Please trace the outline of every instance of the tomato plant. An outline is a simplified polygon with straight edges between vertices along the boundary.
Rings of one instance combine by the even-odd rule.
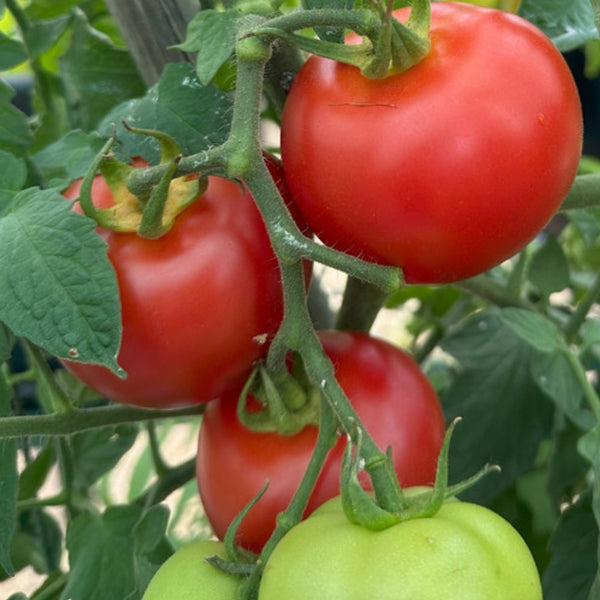
[[[282,302],[279,270],[264,226],[250,194],[236,183],[217,177],[210,177],[206,191],[176,219],[174,227],[165,235],[155,240],[144,239],[136,234],[102,230],[101,234],[108,244],[108,255],[117,274],[122,306],[123,337],[117,360],[128,376],[124,380],[103,366],[65,361],[67,368],[89,386],[112,400],[148,407],[170,407],[207,401],[242,385],[249,373],[253,362],[265,354],[270,336],[276,331],[282,316]],[[102,176],[96,176],[91,194],[99,206],[111,206],[111,193]],[[80,182],[65,192],[66,197],[75,198],[78,194]],[[274,160],[269,159],[274,175],[282,177]],[[243,289],[243,303],[238,300]]]
[[[161,567],[154,576],[144,594],[142,600],[235,600],[239,583],[237,579],[225,574],[205,560],[213,556],[226,557],[224,544],[210,540],[203,540],[183,547],[176,551]]]
[[[243,520],[237,533],[237,542],[250,549],[259,551],[274,529],[277,514],[289,504],[307,466],[317,437],[317,428],[310,425],[294,436],[257,432],[244,427],[237,417],[237,396],[221,398],[208,406],[203,417],[198,446],[197,479],[203,506],[214,532],[222,539],[231,521],[260,490],[268,480],[269,484],[264,495]],[[356,332],[331,331],[318,333],[326,354],[333,362],[337,379],[349,398],[361,421],[383,451],[391,445],[394,467],[402,485],[430,484],[434,480],[438,456],[444,433],[444,419],[436,393],[418,365],[409,355],[387,342]],[[341,435],[330,453],[306,509],[307,515],[325,501],[339,493],[339,475],[346,438]],[[363,471],[363,483],[369,488],[367,477]]]
[[[259,600],[274,600],[278,598],[310,600],[325,597],[335,600],[351,600],[373,596],[382,600],[425,600],[436,597],[440,600],[468,599],[511,600],[542,600],[542,593],[538,572],[527,545],[509,523],[488,509],[475,504],[452,501],[446,502],[434,517],[408,520],[381,531],[373,531],[348,522],[337,497],[294,528],[282,539],[266,565],[259,593]]]
[[[355,67],[313,55],[302,67],[292,85],[283,116],[281,138],[283,165],[291,189],[309,225],[326,244],[370,260],[402,267],[407,283],[439,283],[465,279],[491,268],[516,253],[539,233],[560,206],[576,174],[582,143],[582,118],[578,92],[563,57],[543,34],[526,21],[509,13],[458,3],[432,4],[431,50],[424,60],[405,72],[376,80],[366,79]],[[398,19],[406,19],[406,10],[398,11]]]
[[[80,0],[0,0],[0,597],[10,600],[139,600],[172,595],[248,600],[303,597],[434,597],[539,600],[539,571],[545,600],[597,600],[600,596],[599,522],[600,482],[600,276],[598,266],[600,183],[598,108],[600,69],[597,1],[471,0],[516,12],[517,16],[458,3],[411,0],[393,19],[389,2],[238,0],[231,2]],[[283,190],[282,171],[263,159],[269,150],[278,154],[281,133],[284,165],[321,240],[308,236]],[[99,206],[124,198],[140,234],[112,232]],[[427,374],[424,414],[405,404],[411,387],[400,377],[415,371]],[[87,174],[94,200],[83,194],[84,219],[63,196],[64,189]],[[404,486],[432,480],[444,422],[450,424],[431,496],[416,498]],[[252,391],[239,422],[234,405],[245,381]],[[269,486],[236,527],[238,512],[269,479]],[[339,491],[344,499],[345,521],[338,504],[315,505]],[[308,290],[303,262],[319,264]],[[435,509],[449,492],[464,504]],[[202,560],[212,553],[228,578]],[[511,522],[530,550],[508,527],[488,510]],[[171,216],[193,199],[168,233]],[[403,575],[421,557],[415,578]],[[119,380],[119,362],[130,378]],[[415,358],[408,364],[398,346]],[[338,453],[347,450],[340,473]]]

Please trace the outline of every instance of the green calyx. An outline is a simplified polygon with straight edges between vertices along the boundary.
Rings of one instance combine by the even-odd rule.
[[[307,387],[296,378],[288,373],[278,375],[274,378],[261,363],[255,369],[241,392],[238,403],[238,418],[245,427],[257,432],[276,432],[282,435],[291,436],[296,434],[309,425],[318,425],[321,405],[321,395],[319,391]],[[259,410],[249,409],[248,403],[250,394],[262,404]]]
[[[382,530],[410,519],[433,517],[440,509],[444,503],[459,493],[471,487],[490,472],[499,470],[497,466],[489,465],[470,478],[453,486],[448,486],[448,464],[450,443],[454,429],[460,419],[456,419],[448,428],[439,456],[435,482],[432,488],[424,487],[419,492],[404,495],[398,483],[398,494],[402,496],[402,507],[399,511],[391,512],[379,506],[372,493],[366,491],[359,482],[358,474],[361,469],[370,470],[374,465],[364,464],[361,455],[361,432],[357,432],[355,445],[348,443],[343,459],[341,479],[341,499],[343,509],[349,521],[375,531]],[[386,457],[386,468],[393,470],[390,450]]]
[[[182,154],[174,140],[162,132],[132,128],[124,123],[127,129],[135,133],[151,136],[158,140],[161,148],[161,157],[160,166],[162,170],[158,183],[142,196],[136,196],[129,189],[127,183],[133,172],[147,167],[124,163],[116,158],[110,151],[115,139],[113,135],[91,165],[83,180],[80,192],[79,202],[85,215],[93,219],[103,228],[121,232],[135,232],[142,237],[153,239],[161,236],[170,230],[177,216],[194,201],[198,198],[207,182],[197,178],[175,177]],[[114,202],[112,206],[100,208],[95,205],[92,198],[92,184],[99,171],[111,191]]]
[[[368,9],[350,11],[317,9],[310,15],[304,14],[302,20],[295,19],[293,15],[272,19],[254,31],[257,36],[269,36],[285,40],[304,51],[355,66],[360,69],[362,74],[369,79],[379,79],[408,70],[428,55],[431,46],[429,35],[431,16],[430,0],[414,0],[407,23],[402,23],[395,18],[392,11],[393,1],[389,2],[386,7],[376,5]],[[359,44],[342,44],[294,33],[294,28],[301,28],[312,14],[315,27],[334,26],[351,28],[364,38]]]

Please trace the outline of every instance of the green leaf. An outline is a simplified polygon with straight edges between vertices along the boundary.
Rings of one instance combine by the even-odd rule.
[[[57,357],[101,364],[118,371],[116,359],[121,335],[119,293],[115,274],[106,254],[106,244],[95,232],[95,222],[72,212],[69,204],[57,191],[29,189],[18,194],[12,211],[0,220],[0,255],[4,258],[0,264],[0,319],[18,336],[25,337]]]
[[[25,33],[25,40],[30,59],[35,59],[39,57],[55,45],[58,40],[65,30],[68,24],[71,19],[71,15],[63,15],[56,18],[32,21],[32,25]]]
[[[31,130],[25,114],[18,110],[11,102],[14,93],[10,87],[9,87],[0,80],[0,147],[5,151],[10,152],[19,156],[23,156],[28,148],[32,145],[33,141]]]
[[[33,498],[45,482],[50,471],[56,461],[56,456],[54,442],[51,438],[44,445],[38,454],[26,466],[22,471],[19,478],[19,499]]]
[[[563,412],[576,424],[582,429],[587,430],[593,426],[593,416],[584,403],[583,391],[580,384],[564,354],[560,353],[532,352],[530,367],[532,376],[538,386],[555,404]]]
[[[505,325],[506,325],[525,342],[533,348],[541,352],[553,352],[560,348],[564,347],[564,343],[555,324],[545,317],[541,315],[525,309],[515,308],[505,308],[501,310],[500,317]]]
[[[153,559],[164,560],[166,552],[156,552],[166,547],[163,543],[166,524],[166,508],[159,506],[153,507],[145,513],[142,507],[129,505],[108,507],[103,515],[83,514],[71,521],[67,534],[67,545],[71,570],[67,585],[60,596],[60,600],[105,600],[109,598],[131,600],[140,598],[152,575],[160,564]]]
[[[140,96],[145,92],[145,86],[128,51],[115,47],[109,38],[91,27],[81,12],[77,12],[74,20],[72,37],[69,49],[59,58],[60,69],[64,80],[66,97],[70,107],[70,115],[73,126],[88,131],[95,127],[103,116],[113,107],[127,99]]]
[[[541,441],[550,436],[553,417],[553,406],[536,385],[530,374],[529,364],[531,349],[501,319],[497,310],[489,309],[471,317],[455,332],[443,341],[442,348],[458,360],[460,367],[458,374],[441,398],[448,423],[458,417],[464,417],[460,429],[455,433],[450,450],[450,468],[452,482],[467,479],[487,463],[500,465],[502,472],[488,476],[467,492],[465,497],[484,503],[491,499],[534,464]]]
[[[8,329],[4,324],[0,322],[0,364],[5,361],[9,359],[11,355],[14,342],[14,337]],[[0,416],[2,416],[1,408],[2,404],[0,400]]]
[[[582,355],[583,354],[588,351],[600,351],[600,320],[595,317],[587,319],[582,326],[580,331],[582,336],[582,342],[580,350]]]
[[[33,0],[26,9],[27,15],[34,20],[51,18],[56,17],[67,12],[74,7],[81,4],[81,0]]]
[[[196,67],[196,72],[200,81],[204,85],[209,84],[219,69],[233,54],[236,40],[236,25],[239,15],[238,11],[219,11],[210,9],[198,12],[188,25],[187,34],[185,42],[175,47],[187,52],[197,52]]]
[[[578,445],[578,450],[582,456],[588,460],[592,468],[593,475],[592,510],[596,525],[596,532],[600,526],[600,422],[595,427],[580,438]],[[589,597],[594,598],[599,597],[600,591],[600,567],[598,561],[600,557],[600,540],[596,539],[595,554],[596,559],[595,570],[595,575],[592,584],[592,590]]]
[[[549,36],[560,51],[564,52],[576,48],[584,44],[588,39],[597,39],[599,35],[594,23],[594,12],[590,0],[523,0],[519,10],[519,14],[536,25]]]
[[[63,538],[62,529],[56,519],[45,510],[33,509],[19,512],[18,525],[14,535],[11,550],[11,556],[16,570],[20,570],[31,565],[39,573],[50,573],[59,569],[63,548]]]
[[[122,425],[122,426],[103,428],[79,433],[71,436],[70,441],[74,464],[74,483],[81,488],[87,488],[95,482],[105,473],[112,469],[132,446],[136,439],[138,430],[135,426]]]
[[[592,247],[597,241],[598,237],[600,234],[600,209],[590,208],[592,209],[576,209],[568,211],[568,215],[569,219],[580,232],[587,246]]]
[[[558,430],[554,436],[552,450],[548,467],[548,479],[547,486],[550,493],[557,502],[563,502],[571,498],[581,487],[581,483],[585,478],[589,470],[589,464],[579,453],[577,449],[578,441],[583,432],[567,420]]]
[[[16,526],[16,505],[18,476],[17,469],[17,448],[15,439],[0,440],[0,566],[11,576],[14,572],[9,551],[11,540]]]
[[[10,153],[0,150],[0,215],[4,212],[5,208],[11,203],[17,193],[25,184],[27,176],[27,168],[24,161]]]
[[[185,155],[196,153],[222,143],[228,137],[232,104],[232,97],[220,91],[214,86],[202,86],[192,66],[186,63],[174,63],[166,66],[159,82],[149,90],[144,98],[130,101],[117,107],[106,116],[98,128],[101,134],[108,136],[112,133],[112,123],[119,123],[122,117],[133,127],[164,131],[173,137]],[[151,161],[158,160],[161,154],[155,139],[126,131],[119,125],[118,130],[118,138],[127,156],[141,155]]]
[[[23,45],[20,41],[14,39],[0,32],[0,71],[12,69],[27,60],[27,53]]]
[[[532,257],[528,269],[528,278],[537,288],[546,299],[551,293],[560,291],[569,286],[570,280],[569,264],[562,248],[555,236],[551,235],[546,238],[544,245],[535,252]]]
[[[106,138],[94,133],[86,133],[80,130],[73,130],[55,142],[33,155],[33,161],[49,187],[63,188],[75,179],[84,176],[93,160],[100,151],[106,142]]]
[[[556,530],[553,535],[549,546],[552,557],[543,575],[544,600],[588,600],[588,595],[597,567],[596,552],[598,541],[598,529],[594,520],[591,499],[591,493],[587,492],[580,497],[577,501],[562,513]]]

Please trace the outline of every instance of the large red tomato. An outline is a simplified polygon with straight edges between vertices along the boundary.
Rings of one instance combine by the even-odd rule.
[[[521,249],[543,228],[565,198],[575,176],[582,145],[582,116],[577,90],[564,59],[548,38],[526,20],[502,11],[453,2],[432,3],[431,51],[422,62],[402,73],[379,80],[365,79],[357,68],[313,55],[301,68],[293,84],[284,109],[281,134],[282,158],[287,179],[300,210],[315,233],[328,245],[372,261],[403,267],[408,283],[443,283],[470,277],[496,265]],[[407,8],[394,13],[401,21],[407,19]]]
[[[222,539],[231,521],[260,490],[268,479],[269,485],[264,495],[245,517],[238,531],[237,543],[258,552],[274,529],[277,514],[287,507],[307,467],[317,436],[317,427],[308,426],[295,436],[283,436],[276,433],[258,433],[245,428],[238,419],[236,413],[237,397],[224,397],[207,405],[200,430],[197,463],[197,480],[203,505],[209,521],[218,537]],[[437,460],[444,434],[444,419],[437,395],[418,365],[410,356],[391,344],[361,333],[332,331],[319,333],[324,350],[334,364],[336,377],[365,427],[382,451],[392,446],[394,466],[402,486],[430,484],[435,478]],[[307,508],[307,514],[340,491],[339,482],[342,457],[347,437],[341,436],[329,454]]]
[[[68,361],[65,366],[85,383],[110,399],[140,406],[165,408],[207,401],[242,385],[256,360],[263,356],[282,318],[282,295],[279,269],[261,216],[250,194],[237,184],[219,177],[210,177],[207,191],[177,218],[171,230],[162,237],[152,240],[141,238],[137,234],[98,230],[108,244],[108,256],[117,274],[122,310],[123,336],[117,360],[129,376],[122,380],[104,367]],[[96,204],[106,206],[112,204],[112,195],[103,178],[97,175],[91,194]],[[269,159],[269,167],[283,188],[282,175],[277,164]],[[79,182],[64,194],[69,198],[78,197]]]

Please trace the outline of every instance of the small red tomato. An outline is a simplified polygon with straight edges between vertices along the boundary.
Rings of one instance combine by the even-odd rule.
[[[122,310],[123,337],[117,360],[128,376],[123,380],[103,366],[65,361],[65,366],[88,386],[112,400],[146,407],[167,408],[204,402],[238,389],[248,376],[255,361],[265,355],[270,340],[281,322],[283,309],[280,273],[262,218],[249,192],[240,185],[219,177],[210,177],[206,191],[177,217],[171,230],[157,239],[145,239],[134,233],[122,233],[98,229],[108,245],[108,256],[117,274]],[[113,203],[111,192],[102,176],[97,176],[93,182],[92,197],[96,206],[107,207]],[[285,184],[278,164],[269,157],[268,166],[283,191]],[[70,199],[77,198],[81,182],[77,182],[63,194]]]
[[[241,425],[236,412],[237,396],[222,398],[209,404],[203,417],[199,438],[197,465],[197,480],[202,501],[207,517],[217,536],[222,539],[231,521],[269,480],[267,491],[241,522],[236,541],[248,549],[259,551],[275,528],[276,516],[287,507],[301,480],[310,459],[317,438],[317,426],[308,426],[295,436],[283,436],[277,433],[257,433]],[[413,358],[393,345],[361,333],[333,331],[319,333],[324,350],[334,364],[336,377],[364,426],[382,451],[391,446],[394,466],[402,486],[426,485],[434,481],[438,457],[445,431],[443,414],[436,392]],[[307,507],[307,514],[340,492],[339,478],[346,437],[341,435],[330,452]],[[364,487],[370,489],[366,474],[362,472]]]

